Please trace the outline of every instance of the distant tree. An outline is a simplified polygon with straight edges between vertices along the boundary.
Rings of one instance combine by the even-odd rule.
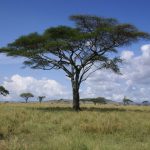
[[[149,101],[144,101],[142,102],[144,105],[148,105],[149,103]]]
[[[141,103],[149,103],[149,101],[144,101]]]
[[[35,96],[31,93],[23,93],[19,95],[21,96],[20,97],[24,98],[27,104],[29,98],[31,98]]]
[[[123,104],[126,105],[127,105],[133,102],[133,101],[129,99],[125,96],[123,99]]]
[[[98,104],[106,104],[106,99],[103,97],[97,97],[99,98],[92,99],[92,100],[95,105]]]
[[[145,39],[150,38],[150,35],[147,33],[139,31],[136,27],[130,24],[123,24],[117,21],[116,19],[99,17],[98,16],[82,15],[76,15],[69,18],[75,22],[75,27],[63,26],[51,27],[46,30],[43,34],[33,33],[26,36],[22,36],[14,42],[10,44],[6,47],[0,49],[1,52],[5,53],[9,56],[20,56],[26,58],[25,65],[35,69],[52,70],[50,69],[63,70],[70,79],[71,80],[73,97],[73,107],[76,111],[80,110],[79,100],[80,100],[79,90],[82,82],[86,80],[91,74],[98,70],[103,69],[109,69],[116,73],[120,74],[119,65],[122,61],[117,54],[119,48],[123,46],[129,45],[136,42],[140,39]]]
[[[9,94],[9,91],[7,90],[2,86],[0,86],[0,95],[1,95],[5,96]]]
[[[46,96],[38,96],[38,99],[40,103],[42,102],[45,97]]]
[[[96,105],[97,104],[106,104],[107,103],[105,98],[103,97],[98,97],[96,98],[85,98],[80,100],[83,102],[92,102]]]

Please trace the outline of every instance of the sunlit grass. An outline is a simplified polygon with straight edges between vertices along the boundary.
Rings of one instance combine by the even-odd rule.
[[[56,104],[44,103],[40,104],[36,103],[30,103],[26,104],[20,103],[9,103],[5,104],[0,103],[0,150],[127,150],[150,150],[150,106],[126,106],[104,105],[82,104],[82,111],[78,112],[72,111],[70,104]]]

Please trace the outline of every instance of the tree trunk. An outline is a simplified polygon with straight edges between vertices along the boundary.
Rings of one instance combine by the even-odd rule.
[[[28,98],[25,99],[26,103],[28,102]]]
[[[73,81],[72,79],[72,87],[73,101],[73,108],[75,111],[79,111],[80,109],[80,103],[79,102],[80,98],[79,93],[79,87],[77,81]]]

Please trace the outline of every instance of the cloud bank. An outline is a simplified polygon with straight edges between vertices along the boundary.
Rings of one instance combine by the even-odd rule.
[[[10,91],[10,95],[6,97],[4,97],[0,96],[4,99],[2,100],[13,100],[15,101],[21,99],[20,97],[19,99],[19,95],[24,92],[29,92],[33,93],[36,97],[39,96],[43,96],[43,95],[47,97],[47,99],[52,99],[65,97],[67,94],[65,87],[64,87],[56,81],[55,80],[43,79],[38,80],[33,77],[23,77],[19,75],[15,74],[17,75],[14,75],[9,79],[6,78],[4,82],[3,81],[3,86]]]
[[[146,45],[143,45],[140,50],[141,50],[141,54],[137,56],[138,55],[135,55],[133,51],[127,50],[122,51],[121,56],[122,59],[124,59],[124,63],[122,67],[121,68],[122,75],[117,75],[111,72],[112,71],[104,70],[98,71],[91,76],[86,82],[86,88],[84,92],[82,93],[86,98],[86,96],[90,97],[103,96],[114,100],[121,101],[124,96],[126,96],[134,100],[135,101],[140,102],[144,100],[150,100],[150,93],[149,95],[150,89],[150,44]]]

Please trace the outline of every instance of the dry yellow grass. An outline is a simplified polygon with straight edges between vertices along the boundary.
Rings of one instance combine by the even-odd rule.
[[[150,106],[126,106],[104,105],[82,104],[82,111],[78,112],[72,111],[70,104],[59,104],[41,103],[43,104],[33,103],[24,104],[22,103],[0,103],[0,150],[127,150],[150,150]]]

